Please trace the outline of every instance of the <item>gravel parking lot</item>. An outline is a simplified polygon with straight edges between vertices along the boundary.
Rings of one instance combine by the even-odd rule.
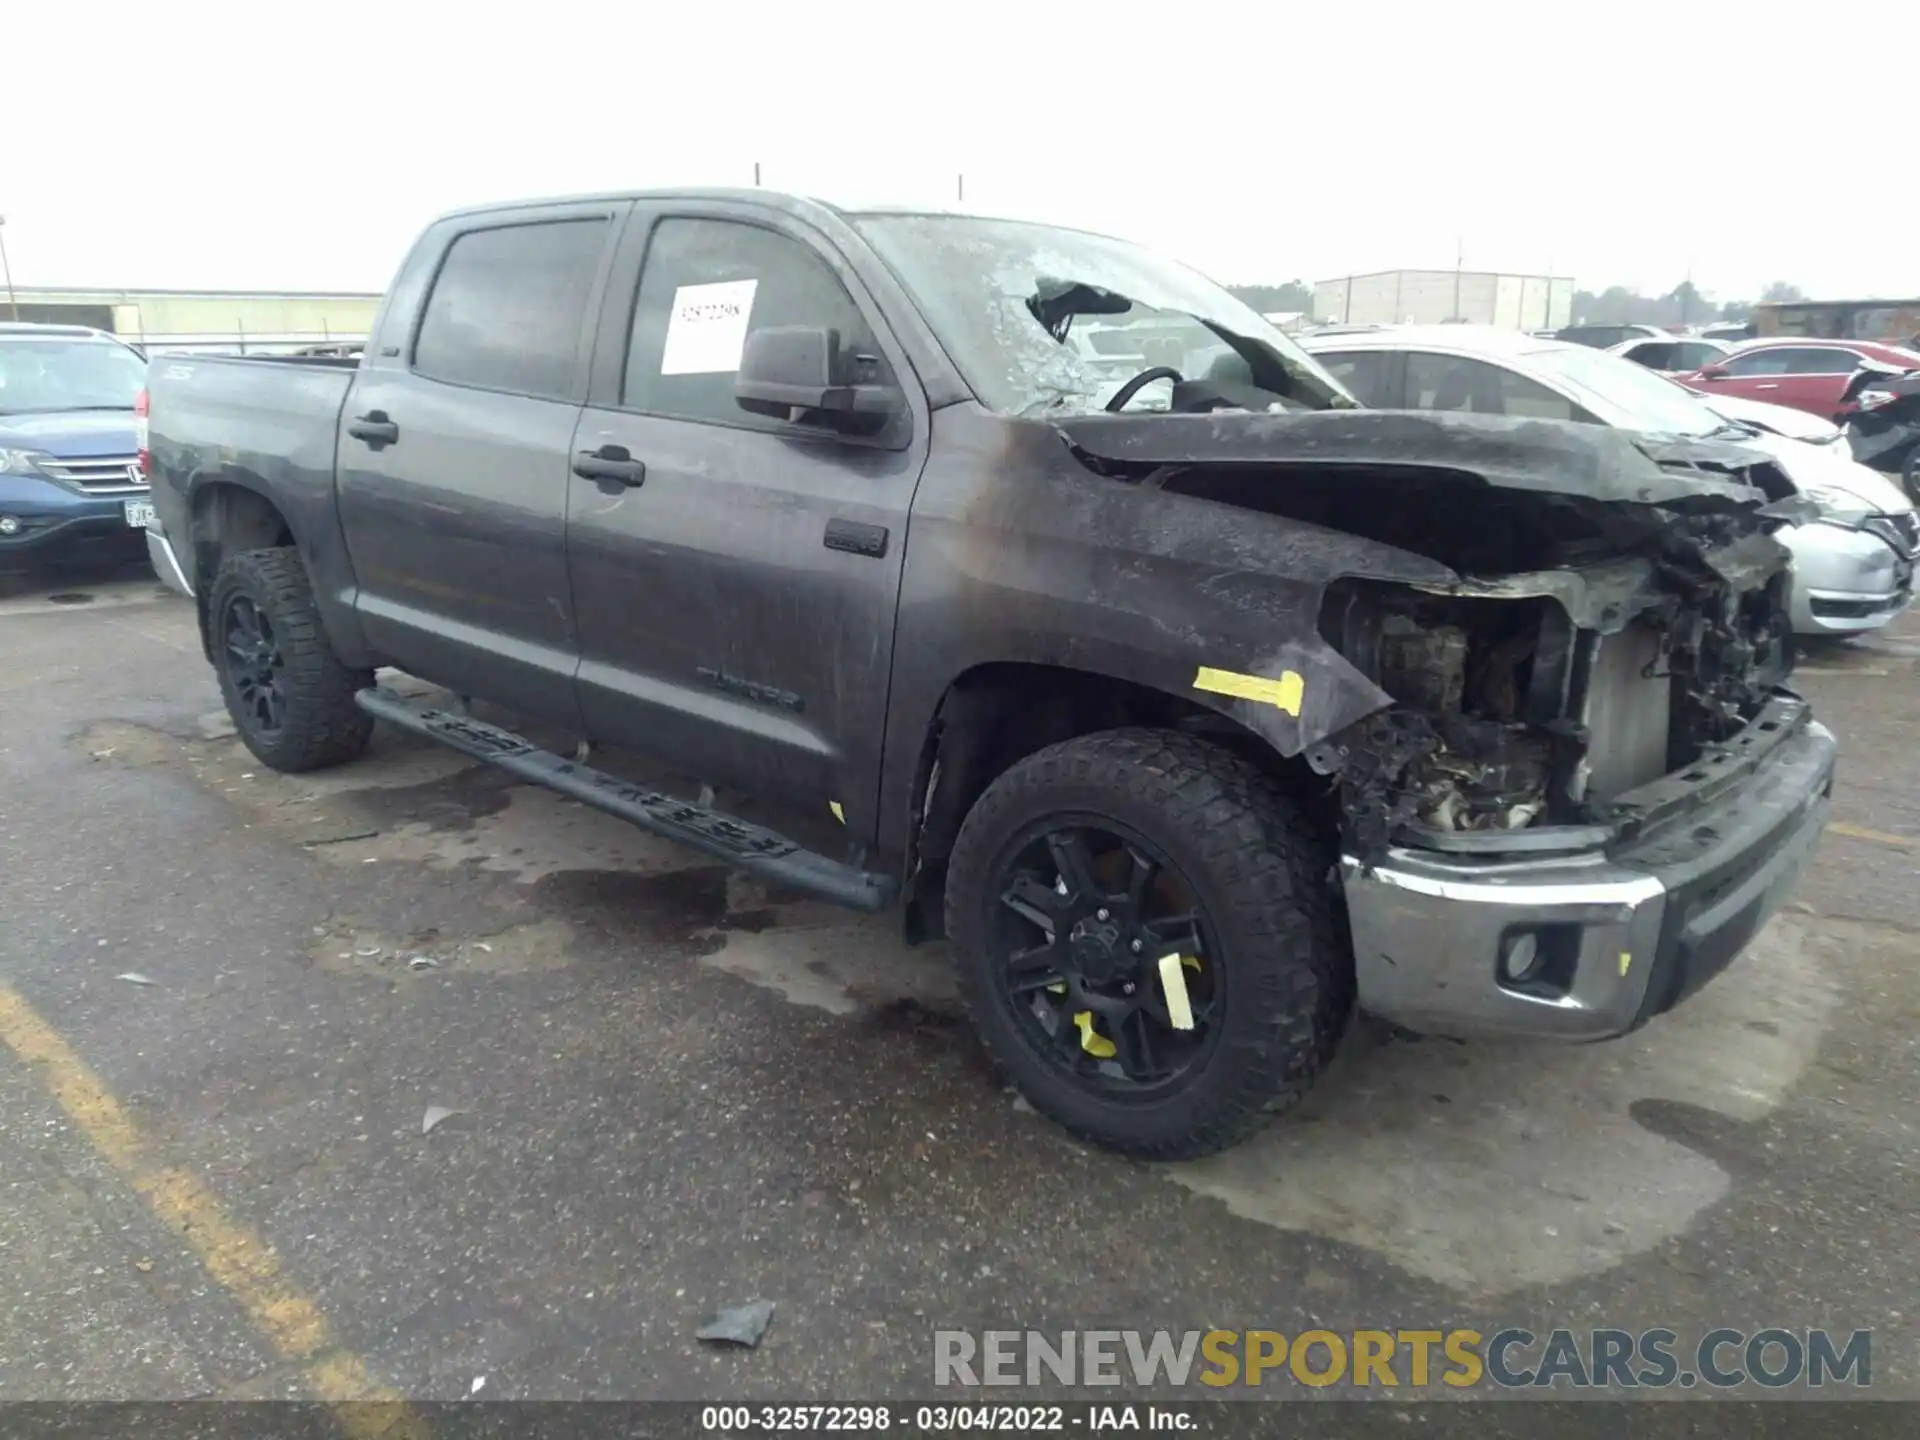
[[[1073,1144],[997,1085],[959,1017],[940,950],[903,948],[892,917],[860,918],[771,891],[584,808],[383,731],[365,762],[306,778],[268,773],[231,736],[187,606],[137,570],[14,590],[0,615],[0,1251],[14,1283],[0,1318],[0,1398],[275,1397],[352,1374],[420,1399],[523,1397],[911,1396],[931,1391],[934,1328],[1329,1328],[1526,1324],[1872,1328],[1875,1394],[1919,1397],[1919,1128],[1920,769],[1908,751],[1920,707],[1920,619],[1804,659],[1804,685],[1845,746],[1834,823],[1800,894],[1740,963],[1689,1004],[1626,1041],[1585,1048],[1447,1044],[1360,1027],[1308,1107],[1235,1152],[1180,1168],[1134,1165]],[[759,1350],[714,1350],[693,1337],[713,1309],[757,1296],[778,1307]]]

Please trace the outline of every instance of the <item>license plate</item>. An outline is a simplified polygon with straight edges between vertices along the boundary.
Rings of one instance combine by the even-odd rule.
[[[154,524],[154,508],[150,501],[129,500],[124,503],[124,512],[126,524],[132,528],[151,528]]]

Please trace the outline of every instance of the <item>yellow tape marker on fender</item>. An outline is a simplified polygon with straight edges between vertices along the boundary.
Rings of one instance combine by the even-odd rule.
[[[55,1101],[101,1156],[143,1199],[154,1216],[195,1254],[208,1275],[233,1297],[255,1327],[281,1357],[299,1366],[313,1395],[330,1405],[337,1425],[352,1440],[423,1440],[431,1433],[401,1395],[374,1380],[361,1359],[340,1347],[324,1314],[294,1286],[267,1245],[228,1214],[217,1198],[196,1176],[161,1161],[124,1108],[82,1058],[12,989],[0,984],[0,1044],[37,1072]]]
[[[1298,672],[1284,671],[1276,680],[1203,666],[1198,669],[1194,683],[1195,689],[1272,705],[1298,718],[1304,696],[1304,679]]]

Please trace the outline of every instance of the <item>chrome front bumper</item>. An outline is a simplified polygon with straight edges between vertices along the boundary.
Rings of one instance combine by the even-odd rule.
[[[1871,531],[1823,523],[1807,523],[1781,531],[1777,537],[1794,557],[1789,616],[1796,634],[1849,634],[1877,629],[1902,612],[1913,599],[1913,561],[1899,553],[1888,540]]]
[[[1750,732],[1721,753],[1767,747],[1763,758],[1748,762],[1733,754],[1656,783],[1662,812],[1633,839],[1591,852],[1498,861],[1397,847],[1371,871],[1350,855],[1342,863],[1362,1009],[1418,1031],[1451,1036],[1505,1035],[1590,1041],[1623,1034],[1677,1003],[1731,963],[1793,887],[1815,847],[1829,808],[1836,743],[1796,700],[1796,722],[1784,739]],[[1683,787],[1697,780],[1700,793],[1688,797]]]

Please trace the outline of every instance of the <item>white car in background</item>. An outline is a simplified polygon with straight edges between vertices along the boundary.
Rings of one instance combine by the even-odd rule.
[[[1878,629],[1904,610],[1912,599],[1915,562],[1920,555],[1920,523],[1908,498],[1888,478],[1856,462],[1835,427],[1810,415],[1774,415],[1781,407],[1703,397],[1618,355],[1583,346],[1492,328],[1451,325],[1391,327],[1372,332],[1300,337],[1304,346],[1366,405],[1391,409],[1447,409],[1603,424],[1655,434],[1749,445],[1766,452],[1799,492],[1821,507],[1818,519],[1788,526],[1778,534],[1795,558],[1791,613],[1797,634],[1846,635]]]

